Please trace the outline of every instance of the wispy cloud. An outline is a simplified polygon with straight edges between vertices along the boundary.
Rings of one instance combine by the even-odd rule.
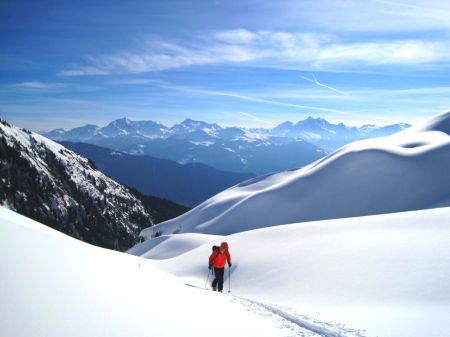
[[[318,30],[324,31],[343,32],[347,34],[375,33],[379,36],[392,34],[393,36],[410,35],[419,32],[441,32],[450,30],[450,5],[449,1],[435,0],[368,0],[364,1],[356,0],[337,1],[321,0],[314,1],[288,1],[282,5],[282,12],[278,16],[279,21],[292,23],[296,22],[304,23]]]
[[[151,85],[161,83],[161,81],[156,80],[152,79],[138,78],[125,78],[123,79],[114,79],[114,80],[110,82],[115,85]]]
[[[239,43],[237,44],[244,43],[250,43],[254,41],[259,39],[259,35],[257,33],[251,32],[245,29],[234,29],[236,30],[218,31],[212,34],[213,36],[216,40],[221,41],[228,43],[234,44]]]
[[[236,63],[245,62],[257,58],[251,49],[242,46],[217,43],[211,45],[205,46],[200,45],[192,47],[186,47],[172,42],[152,41],[145,49],[139,52],[125,52],[109,55],[100,56],[96,58],[91,57],[86,61],[91,64],[88,66],[76,66],[71,69],[61,71],[59,75],[66,76],[102,75],[111,74],[138,73],[150,72],[199,65],[203,65],[219,63]]]
[[[201,37],[196,37],[188,42],[166,42],[158,40],[146,41],[143,49],[136,52],[125,52],[86,58],[86,65],[75,66],[71,69],[62,70],[59,75],[70,76],[97,75],[154,72],[177,68],[214,64],[242,64],[278,68],[290,68],[308,70],[326,70],[330,68],[342,68],[347,69],[384,65],[393,65],[416,66],[424,64],[436,64],[449,62],[450,47],[446,41],[427,41],[408,39],[384,40],[365,42],[349,42],[341,41],[338,37],[327,34],[299,33],[276,31],[251,31],[243,29],[235,30],[217,31]]]
[[[315,62],[318,67],[329,65],[341,65],[343,64],[361,66],[378,66],[382,65],[419,66],[425,64],[442,63],[448,64],[448,59],[447,54],[450,50],[448,43],[441,41],[400,40],[388,41],[364,43],[338,44],[334,44],[322,49],[317,56]]]
[[[36,81],[32,81],[28,82],[25,82],[19,83],[12,85],[12,87],[17,88],[23,89],[38,90],[51,90],[64,88],[67,85],[60,83],[47,83]]]
[[[95,66],[74,66],[73,68],[60,71],[58,75],[70,77],[73,76],[90,76],[103,75],[107,75],[111,73],[105,69],[101,69],[101,67]],[[96,60],[92,62],[96,63]]]
[[[391,1],[389,0],[372,0],[374,1],[381,4],[386,4],[388,5],[410,9],[416,11],[420,11],[423,15],[427,13],[440,14],[450,15],[450,7],[447,7],[446,9],[434,7],[434,4],[433,4],[428,1],[426,5],[416,4],[412,2]],[[444,3],[440,2],[440,6]]]

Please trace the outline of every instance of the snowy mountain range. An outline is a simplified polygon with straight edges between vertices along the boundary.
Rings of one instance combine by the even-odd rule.
[[[132,192],[95,169],[93,162],[74,153],[61,145],[32,132],[12,126],[4,121],[0,121],[0,169],[1,173],[0,204],[10,208],[81,240],[103,247],[120,250],[124,250],[135,244],[141,229],[152,225],[161,212],[166,212],[169,202],[155,198],[153,205],[143,204],[141,200],[144,196]],[[187,209],[171,204],[168,206],[174,208],[169,217],[180,214]]]
[[[145,154],[160,158],[168,159],[183,163],[200,162],[221,170],[262,174],[304,166],[326,155],[329,151],[355,140],[387,135],[408,127],[406,124],[398,124],[386,127],[366,126],[360,128],[348,127],[343,124],[332,124],[321,118],[309,118],[296,124],[286,122],[272,129],[250,129],[235,127],[226,127],[188,119],[169,128],[163,125],[150,121],[132,121],[126,118],[116,120],[104,127],[88,125],[70,130],[57,129],[43,135],[57,141],[85,142],[133,154]]]
[[[345,146],[324,158],[303,168],[260,177],[242,183],[222,192],[181,216],[143,232],[146,237],[153,237],[155,232],[169,234],[175,230],[183,232],[195,232],[225,235],[252,229],[298,222],[379,214],[425,209],[450,205],[450,112],[438,116],[425,123],[386,137],[359,141]]]
[[[381,127],[371,124],[365,125],[361,127],[348,127],[342,123],[336,124],[332,124],[322,118],[314,118],[310,117],[295,124],[291,122],[285,122],[270,130],[269,133],[273,135],[297,139],[303,139],[328,151],[333,151],[344,145],[357,140],[386,136],[408,128],[412,125],[404,123],[390,125]]]
[[[254,177],[252,174],[220,171],[206,165],[199,163],[180,164],[176,162],[144,155],[132,155],[122,152],[108,149],[85,143],[59,142],[64,146],[93,161],[98,169],[118,182],[134,188],[147,195],[157,196],[191,207],[196,206],[219,192],[236,184]]]

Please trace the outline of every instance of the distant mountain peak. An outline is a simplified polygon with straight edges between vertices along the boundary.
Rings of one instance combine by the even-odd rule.
[[[179,124],[192,127],[202,127],[200,128],[209,127],[213,127],[218,129],[222,129],[218,124],[214,123],[206,123],[208,122],[194,120],[190,118],[186,118],[182,123]]]
[[[327,121],[323,118],[321,117],[317,117],[307,116],[309,117],[305,120],[309,120],[312,121],[310,120],[319,121]]]
[[[96,125],[92,124],[85,124],[87,125],[80,127],[74,129],[81,129],[92,130],[100,128]]]
[[[325,119],[320,117],[316,118],[309,116],[308,118],[302,121],[299,121],[295,126],[295,127],[308,126],[318,126],[318,127],[326,125],[332,125]]]
[[[132,121],[126,117],[122,117],[122,118],[117,119],[111,122],[109,125],[120,126],[130,126],[132,123]]]
[[[276,128],[291,127],[294,125],[291,121],[287,121],[285,122],[284,122],[276,126]]]
[[[190,118],[187,118],[180,123],[182,124],[189,124],[187,125],[196,124],[202,123],[204,122],[194,120]]]

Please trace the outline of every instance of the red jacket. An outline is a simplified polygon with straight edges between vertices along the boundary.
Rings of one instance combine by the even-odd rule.
[[[231,263],[231,257],[228,250],[228,245],[226,242],[222,242],[218,251],[213,251],[209,258],[209,265],[213,265],[216,268],[224,268],[227,261],[230,265]]]

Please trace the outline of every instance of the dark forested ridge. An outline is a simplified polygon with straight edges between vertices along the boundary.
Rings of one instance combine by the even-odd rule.
[[[0,126],[0,172],[1,176],[0,193],[0,204],[76,238],[98,246],[123,251],[135,244],[139,239],[140,230],[153,225],[156,217],[161,221],[180,214],[186,210],[165,201],[154,198],[154,207],[151,200],[141,195],[143,202],[127,188],[119,184],[95,169],[91,161],[78,155],[58,144],[32,132],[15,127],[2,120]],[[172,206],[174,211],[170,212]]]

